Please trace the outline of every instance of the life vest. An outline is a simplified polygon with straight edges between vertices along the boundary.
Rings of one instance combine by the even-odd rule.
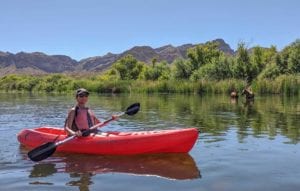
[[[79,107],[77,106],[75,106],[75,113],[71,128],[71,130],[76,131],[80,130],[79,129],[75,121],[76,118],[78,114],[78,111]],[[87,118],[88,126],[90,129],[93,125],[92,118],[90,112],[90,110],[91,109],[87,108]],[[65,121],[65,126],[67,125],[68,119],[67,117]]]

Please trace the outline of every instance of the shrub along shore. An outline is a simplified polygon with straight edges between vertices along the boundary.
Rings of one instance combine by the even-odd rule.
[[[41,76],[19,75],[10,75],[0,78],[0,91],[37,92],[52,92],[65,93],[72,92],[79,87],[83,87],[92,92],[99,93],[171,93],[194,94],[229,94],[234,88],[239,92],[247,85],[246,81],[235,79],[228,79],[219,81],[211,80],[200,80],[191,82],[187,80],[162,80],[156,81],[134,80],[115,80],[103,79],[102,75],[91,77],[84,77],[78,78],[63,74],[52,74]],[[268,79],[262,79],[253,81],[251,87],[255,94],[272,94],[295,95],[300,95],[300,75],[282,75],[272,80]]]

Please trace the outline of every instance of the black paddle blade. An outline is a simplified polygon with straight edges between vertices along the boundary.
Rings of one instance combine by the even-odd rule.
[[[54,142],[49,142],[35,148],[29,152],[28,153],[28,157],[33,161],[37,162],[45,159],[52,155],[55,151],[56,150],[56,146]]]
[[[139,111],[140,107],[140,103],[135,103],[131,105],[127,108],[125,113],[128,115],[133,115],[137,113]]]

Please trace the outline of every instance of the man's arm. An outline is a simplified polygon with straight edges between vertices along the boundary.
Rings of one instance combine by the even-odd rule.
[[[75,111],[76,110],[72,109],[68,112],[68,115],[65,127],[64,128],[67,133],[71,135],[76,135],[76,131],[75,133],[72,129],[72,125],[75,117]]]

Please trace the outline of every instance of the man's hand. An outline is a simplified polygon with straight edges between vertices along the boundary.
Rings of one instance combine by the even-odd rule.
[[[82,132],[79,130],[75,132],[75,134],[77,137],[81,137],[82,136]]]
[[[115,120],[119,118],[119,116],[117,115],[112,115],[112,119]]]
[[[91,131],[91,129],[86,129],[88,130],[84,130],[81,132],[83,137],[86,137],[90,135]]]

